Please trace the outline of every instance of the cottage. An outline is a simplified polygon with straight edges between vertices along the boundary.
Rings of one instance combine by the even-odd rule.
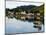
[[[25,20],[25,17],[21,17],[21,19]]]
[[[40,20],[40,17],[37,17],[35,18]]]
[[[31,13],[26,14],[28,15],[32,15],[33,16],[35,14]]]
[[[38,16],[40,16],[40,13],[37,13]]]
[[[31,16],[25,16],[29,19],[31,19]]]
[[[21,14],[26,14],[26,12],[24,11],[22,11]]]

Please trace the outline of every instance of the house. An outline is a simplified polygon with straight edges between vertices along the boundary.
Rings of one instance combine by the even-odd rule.
[[[26,14],[26,12],[24,11],[22,11],[21,14]]]
[[[39,17],[37,17],[35,18],[40,20],[42,18]]]
[[[40,16],[40,13],[37,13],[38,16]]]
[[[24,15],[22,18],[21,16],[21,19],[25,20],[25,19]]]
[[[29,13],[25,15],[32,15],[33,16],[35,14],[31,13]]]

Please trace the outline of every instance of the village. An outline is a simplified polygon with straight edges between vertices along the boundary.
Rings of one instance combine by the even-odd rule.
[[[18,20],[26,21],[33,22],[34,22],[34,27],[37,28],[41,29],[41,25],[43,24],[43,16],[40,16],[42,15],[38,12],[39,13],[29,13],[31,12],[27,13],[25,11],[19,12],[15,12],[17,13],[11,12],[9,10],[8,14],[8,18],[14,18],[14,17]]]
[[[27,19],[33,19],[36,15],[37,19],[41,20],[40,19],[38,16],[41,16],[40,13],[34,13],[36,14],[32,13],[28,12],[30,13],[26,13],[25,11],[19,12],[15,12],[17,13],[11,12],[9,10],[8,15],[8,17],[17,17],[24,20]]]

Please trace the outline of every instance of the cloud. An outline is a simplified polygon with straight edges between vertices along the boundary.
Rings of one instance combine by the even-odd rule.
[[[10,1],[6,1],[6,8],[11,8],[9,9],[14,8],[15,8],[19,6],[30,5],[34,5],[39,6],[43,4],[44,3],[37,3],[25,2],[20,2]]]

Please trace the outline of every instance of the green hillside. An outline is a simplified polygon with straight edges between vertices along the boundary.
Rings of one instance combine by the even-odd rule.
[[[43,5],[36,7],[31,10],[35,13],[38,12],[40,12],[42,16],[43,14],[44,16],[44,5]]]

